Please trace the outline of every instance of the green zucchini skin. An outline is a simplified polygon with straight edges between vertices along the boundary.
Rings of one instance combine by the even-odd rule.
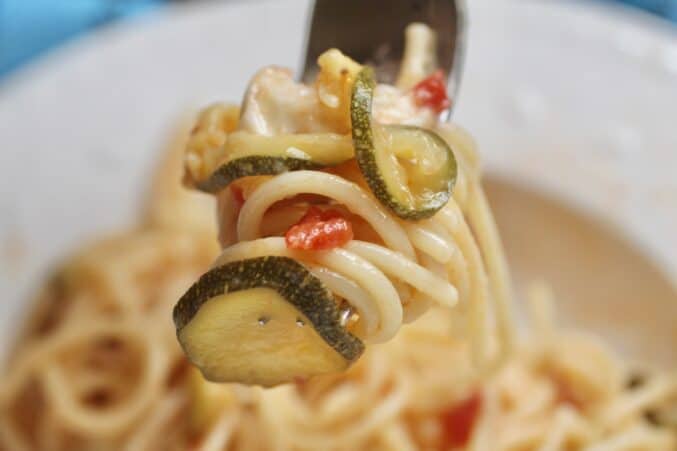
[[[266,256],[228,263],[212,269],[206,273],[185,293],[174,307],[173,316],[177,334],[188,324],[203,304],[213,297],[246,289],[265,287],[276,291],[299,311],[305,315],[323,340],[349,362],[356,360],[365,349],[362,341],[347,331],[340,325],[340,311],[330,291],[300,263],[288,257]]]
[[[383,174],[377,162],[375,154],[375,142],[371,116],[372,116],[373,91],[375,87],[374,74],[372,68],[366,67],[357,75],[354,85],[351,100],[351,112],[352,134],[356,160],[365,179],[375,197],[395,214],[402,219],[414,221],[429,218],[446,205],[450,198],[457,176],[457,163],[453,152],[447,143],[437,134],[429,130],[414,126],[400,125],[383,125],[386,131],[395,129],[410,130],[426,134],[435,141],[438,146],[447,150],[448,154],[447,174],[444,189],[437,191],[423,203],[413,208],[398,201],[389,191]]]
[[[197,183],[196,186],[199,190],[210,193],[217,193],[225,188],[231,183],[237,179],[249,176],[266,175],[276,175],[291,171],[304,170],[312,170],[321,168],[322,166],[309,160],[299,158],[287,157],[265,156],[253,155],[235,159],[223,164],[217,169],[205,180]]]

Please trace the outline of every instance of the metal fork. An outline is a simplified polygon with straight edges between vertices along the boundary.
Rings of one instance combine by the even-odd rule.
[[[410,22],[422,22],[427,24],[437,32],[437,59],[440,67],[447,76],[449,97],[455,100],[459,87],[465,48],[466,9],[463,0],[315,0],[310,27],[306,40],[306,53],[302,76],[303,82],[312,82],[317,72],[316,60],[321,53],[332,47],[339,48],[342,52],[359,61],[374,66],[378,80],[385,83],[392,83],[396,80],[404,48],[404,29]]]

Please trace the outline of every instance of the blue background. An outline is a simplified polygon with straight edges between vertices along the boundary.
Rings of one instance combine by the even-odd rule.
[[[115,21],[141,14],[161,6],[169,0],[0,0],[0,78],[31,59],[69,39],[87,31]],[[677,0],[589,0],[593,1],[618,1],[634,7],[639,7],[677,23]]]

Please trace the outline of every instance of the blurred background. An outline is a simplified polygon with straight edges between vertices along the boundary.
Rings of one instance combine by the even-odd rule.
[[[0,78],[8,74],[22,65],[69,40],[94,29],[122,20],[130,20],[163,7],[170,3],[183,3],[209,0],[0,0]],[[677,24],[677,0],[586,0],[592,2],[607,2],[624,4],[632,8],[638,8],[662,17]],[[220,0],[224,2],[241,2],[245,0]]]

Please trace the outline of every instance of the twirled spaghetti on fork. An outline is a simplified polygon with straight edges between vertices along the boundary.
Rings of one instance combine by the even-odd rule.
[[[366,343],[380,343],[392,339],[403,324],[413,321],[434,304],[452,308],[452,332],[470,339],[476,364],[485,369],[504,356],[513,343],[514,328],[510,315],[510,290],[499,238],[479,181],[479,166],[473,140],[459,127],[438,122],[439,113],[449,107],[442,75],[434,66],[435,35],[424,25],[416,24],[407,29],[408,44],[398,86],[376,85],[373,72],[333,49],[320,56],[318,78],[312,87],[296,83],[289,71],[274,67],[263,68],[250,83],[242,108],[217,104],[202,111],[186,150],[186,181],[196,187],[219,196],[220,241],[224,249],[212,268],[178,303],[174,316],[180,340],[190,359],[212,380],[270,385],[344,369],[360,355]],[[427,53],[416,56],[415,48]]]

